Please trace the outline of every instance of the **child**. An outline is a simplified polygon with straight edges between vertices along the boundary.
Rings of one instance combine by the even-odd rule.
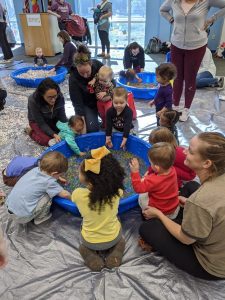
[[[39,167],[34,168],[23,176],[16,184],[10,193],[6,201],[8,212],[17,223],[27,223],[33,220],[36,225],[37,225],[47,220],[51,217],[50,209],[53,197],[57,195],[61,197],[70,199],[71,195],[58,184],[57,181],[68,168],[68,162],[64,155],[55,151],[46,153],[41,159]]]
[[[129,84],[129,83],[134,81],[136,79],[139,84],[140,82],[141,84],[142,80],[136,73],[134,69],[126,69],[128,70],[123,70],[119,72],[119,76],[125,78],[127,81],[128,86]]]
[[[171,219],[175,219],[177,217],[179,210],[178,187],[177,180],[176,171],[173,165],[175,157],[175,148],[168,143],[161,142],[153,145],[150,149],[148,155],[151,166],[153,173],[148,174],[142,178],[139,173],[139,163],[137,159],[133,158],[130,164],[132,184],[135,192],[138,193],[144,193],[148,192],[147,202],[146,204],[146,199],[139,199],[139,202],[142,209],[142,212],[145,218],[147,217],[147,212],[145,211],[149,205],[150,206],[155,207],[160,210]]]
[[[160,126],[168,128],[172,133],[175,137],[178,145],[179,145],[178,134],[176,124],[179,120],[179,116],[180,117],[182,113],[175,110],[169,110],[167,111],[163,111],[160,115],[159,124]]]
[[[0,268],[3,268],[7,263],[7,251],[6,242],[5,242],[1,228],[0,229]]]
[[[81,116],[75,115],[77,116],[71,116],[68,122],[66,123],[59,121],[56,123],[56,127],[60,130],[58,134],[61,139],[66,141],[69,146],[73,151],[76,155],[83,156],[85,155],[85,152],[81,152],[75,141],[75,137],[78,135],[82,134],[82,132],[84,128],[84,122]],[[53,145],[57,142],[53,139],[49,141],[49,145]]]
[[[170,144],[175,150],[175,158],[173,166],[174,166],[176,170],[178,187],[180,190],[182,186],[183,186],[185,181],[190,181],[194,179],[196,175],[194,171],[193,171],[188,167],[186,166],[184,162],[186,158],[186,156],[184,153],[185,148],[178,146],[177,142],[174,136],[168,128],[162,127],[158,127],[151,132],[149,138],[149,143],[153,145],[160,142],[165,142]],[[151,166],[149,170],[151,173]]]
[[[97,106],[99,114],[102,120],[102,127],[105,128],[106,122],[106,113],[108,109],[112,106],[112,102],[113,90],[114,86],[112,82],[113,72],[111,68],[107,66],[102,66],[96,76],[88,83],[90,87],[92,87],[95,93],[98,100],[97,102]]]
[[[172,108],[172,86],[170,82],[170,81],[175,79],[176,77],[176,73],[177,73],[175,65],[171,63],[161,63],[156,69],[156,79],[159,84],[159,88],[154,100],[150,101],[149,104],[151,106],[155,105],[156,109],[157,126],[159,126],[159,122],[160,114],[164,111],[173,109]]]
[[[6,102],[7,93],[4,85],[0,77],[0,111],[4,109],[4,106]]]
[[[79,251],[84,260],[86,265],[93,271],[101,271],[102,268],[106,267],[110,269],[121,265],[125,245],[125,241],[122,235],[121,225],[117,217],[120,198],[123,193],[123,181],[125,177],[125,173],[123,169],[107,148],[104,146],[91,151],[91,157],[83,161],[80,167],[79,178],[80,182],[86,186],[86,188],[77,188],[72,194],[72,201],[75,202],[83,218],[81,234],[81,238],[82,242],[79,248]],[[107,249],[108,255],[103,259],[103,255]]]
[[[113,106],[107,111],[106,120],[106,146],[110,148],[114,147],[113,146],[111,138],[112,132],[113,129],[117,130],[115,131],[123,132],[123,138],[120,147],[124,149],[127,141],[127,139],[131,129],[134,127],[132,123],[132,118],[133,114],[131,109],[128,107],[127,102],[128,93],[127,92],[124,88],[120,87],[116,87],[113,92]]]
[[[36,56],[34,58],[34,66],[37,67],[46,67],[48,62],[47,63],[47,59],[44,57],[43,53],[42,48],[39,47],[35,49]]]

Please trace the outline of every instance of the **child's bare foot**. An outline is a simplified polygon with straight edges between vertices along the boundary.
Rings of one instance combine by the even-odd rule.
[[[0,189],[0,206],[4,204],[5,202],[6,195],[3,190]]]
[[[151,246],[145,242],[142,238],[139,238],[138,243],[140,247],[141,247],[143,251],[150,252],[154,251],[153,250],[152,246]]]

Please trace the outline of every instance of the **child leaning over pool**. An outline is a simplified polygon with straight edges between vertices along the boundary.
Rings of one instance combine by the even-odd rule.
[[[149,151],[148,154],[149,159],[153,173],[147,174],[142,178],[139,173],[139,163],[137,159],[133,158],[130,164],[132,184],[135,192],[140,194],[148,192],[147,199],[144,197],[140,197],[139,202],[142,209],[142,212],[145,218],[149,218],[146,214],[147,208],[149,206],[155,207],[160,210],[171,219],[175,219],[179,212],[178,186],[177,179],[176,171],[173,165],[175,158],[175,150],[173,146],[168,143],[160,142],[162,143],[157,143],[152,146]]]
[[[81,152],[76,142],[75,141],[75,137],[81,134],[84,128],[84,122],[81,116],[75,115],[76,116],[71,116],[68,122],[64,123],[60,121],[56,122],[56,126],[59,130],[58,134],[61,139],[66,141],[69,146],[73,151],[76,155],[83,156],[87,153]],[[55,144],[57,140],[53,139],[49,141],[49,145],[51,146]]]
[[[52,202],[52,198],[57,195],[61,197],[71,199],[71,194],[62,188],[56,180],[60,180],[61,176],[68,170],[68,161],[63,154],[55,151],[46,153],[41,159],[39,167],[35,167],[20,178],[10,193],[6,201],[6,206],[7,206],[9,215],[18,223],[27,223],[33,220],[36,225],[37,225],[47,220],[51,217],[50,209]]]
[[[123,132],[123,137],[122,142],[120,146],[120,148],[125,148],[126,143],[130,132],[133,128],[134,127],[132,123],[133,114],[132,110],[128,107],[127,103],[128,95],[127,91],[122,87],[116,87],[113,91],[113,104],[111,108],[107,110],[106,121],[106,145],[107,147],[112,148],[113,146],[111,138],[112,133],[113,129],[115,131]]]
[[[76,188],[72,194],[72,201],[75,202],[83,218],[81,234],[81,243],[79,251],[84,260],[85,264],[93,271],[101,271],[102,268],[106,267],[110,269],[117,267],[121,264],[123,254],[125,247],[125,241],[122,235],[121,223],[119,221],[117,216],[119,203],[120,199],[123,194],[123,181],[125,177],[125,173],[123,169],[107,148],[104,146],[97,149],[91,150],[91,157],[83,161],[80,167],[79,174],[79,179],[82,184],[86,185],[86,188]],[[107,254],[104,260],[102,254]]]
[[[172,108],[172,96],[173,90],[170,81],[175,79],[176,77],[177,71],[175,65],[171,63],[161,63],[156,69],[156,79],[159,84],[159,88],[155,97],[154,100],[150,101],[149,104],[151,106],[155,105],[156,109],[157,126],[159,126],[159,122],[160,114],[165,111],[167,110],[171,110]]]

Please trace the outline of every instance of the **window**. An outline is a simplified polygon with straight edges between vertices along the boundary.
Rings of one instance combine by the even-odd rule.
[[[6,14],[7,20],[7,21],[13,32],[17,43],[19,43],[21,42],[20,37],[17,21],[14,7],[13,0],[5,0],[7,1],[3,1],[3,3],[2,3],[4,7],[7,11],[7,16]]]

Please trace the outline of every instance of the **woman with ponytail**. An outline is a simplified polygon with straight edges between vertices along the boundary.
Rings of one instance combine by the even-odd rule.
[[[69,87],[70,97],[75,110],[76,115],[81,115],[85,123],[85,132],[95,132],[99,130],[98,117],[97,103],[97,99],[93,89],[89,84],[89,83],[95,76],[103,65],[99,60],[91,59],[91,54],[88,48],[84,45],[80,45],[77,49],[73,59],[73,63],[69,80]]]

